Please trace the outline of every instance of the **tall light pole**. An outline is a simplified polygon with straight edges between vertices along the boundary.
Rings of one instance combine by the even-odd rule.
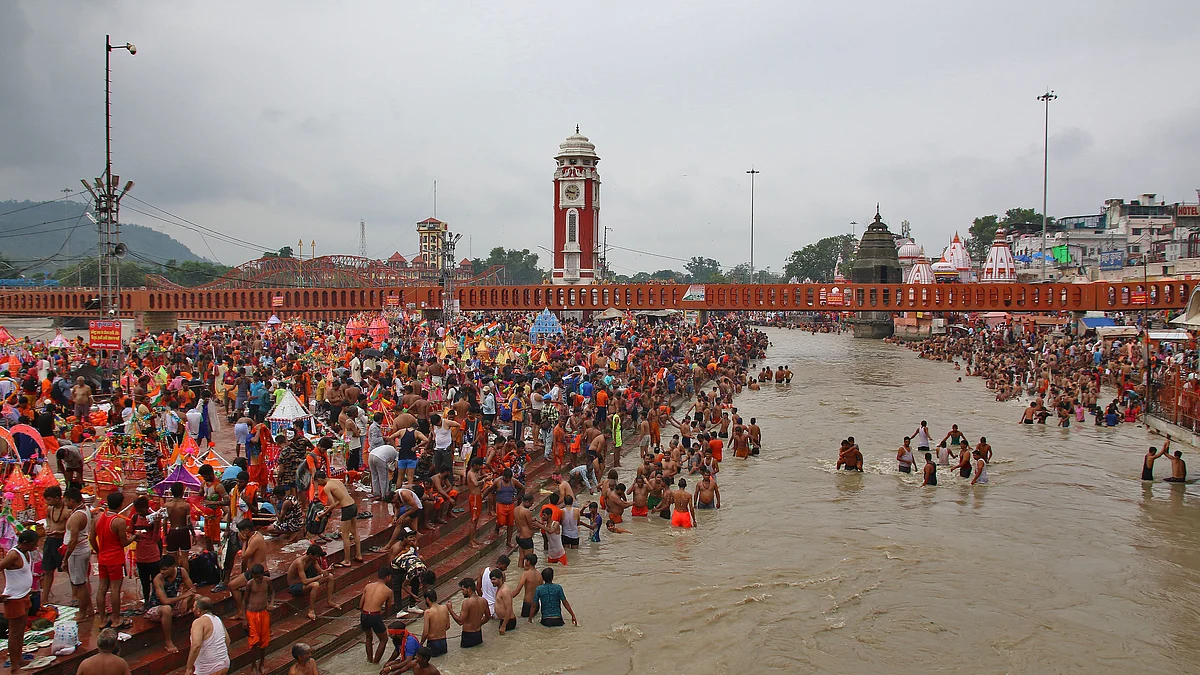
[[[1047,227],[1048,220],[1047,211],[1048,165],[1048,118],[1050,102],[1057,98],[1053,90],[1049,90],[1044,94],[1036,98],[1045,103],[1044,144],[1043,187],[1043,214],[1041,251],[1042,255],[1041,272],[1041,280],[1046,280],[1046,249]]]
[[[754,274],[754,193],[755,175],[762,173],[753,168],[745,172],[751,176],[751,200],[750,223],[750,254],[749,258],[750,270],[750,281],[753,282]]]
[[[448,230],[443,233],[442,262],[441,278],[444,291],[443,300],[443,323],[448,324],[454,315],[454,282],[453,278],[455,267],[455,248],[458,242],[462,238],[463,234],[452,234]]]
[[[609,250],[607,240],[608,232],[614,229],[610,227],[604,227],[602,262],[602,283],[608,283],[610,279],[608,260],[607,256]]]
[[[81,181],[93,198],[98,219],[98,284],[100,291],[100,311],[110,316],[120,316],[120,292],[119,259],[123,258],[127,249],[120,243],[119,202],[133,186],[133,181],[128,181],[118,194],[119,177],[112,174],[111,137],[111,54],[114,50],[126,49],[131,55],[136,53],[136,47],[130,43],[115,46],[111,44],[111,36],[106,35],[105,66],[105,132],[106,136],[105,167],[103,177],[95,179],[94,186],[86,180]]]

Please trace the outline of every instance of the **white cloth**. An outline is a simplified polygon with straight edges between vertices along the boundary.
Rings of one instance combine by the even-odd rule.
[[[17,549],[12,549],[17,551],[24,561],[20,569],[10,569],[5,571],[5,583],[3,594],[9,599],[15,600],[26,597],[31,591],[33,578],[32,565],[29,555]]]
[[[204,614],[202,618],[206,618],[211,621],[212,629],[212,634],[202,643],[200,651],[194,664],[195,675],[209,675],[230,667],[230,662],[227,645],[225,639],[225,630],[220,619],[212,614]]]
[[[483,570],[480,586],[481,596],[487,601],[490,613],[494,615],[495,611],[496,593],[497,589],[492,583],[490,578],[491,568],[490,566]]]
[[[372,449],[369,453],[370,457],[376,458],[381,460],[389,467],[394,465],[398,457],[398,451],[393,445],[385,444]]]

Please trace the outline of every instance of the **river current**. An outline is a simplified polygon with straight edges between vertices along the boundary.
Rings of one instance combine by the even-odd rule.
[[[1067,428],[1018,425],[1023,402],[997,403],[980,382],[947,364],[926,362],[902,347],[839,336],[770,329],[769,365],[788,365],[796,374],[792,384],[742,392],[736,403],[744,417],[757,417],[765,436],[762,456],[748,460],[726,459],[718,476],[724,507],[718,512],[700,512],[696,530],[670,529],[665,521],[625,518],[632,535],[603,534],[601,544],[584,544],[556,574],[582,625],[551,630],[522,621],[517,631],[502,637],[489,624],[483,647],[460,651],[453,626],[450,654],[434,660],[443,673],[1089,673],[1193,673],[1200,669],[1197,611],[1200,599],[1200,487],[1140,482],[1140,458],[1148,445],[1162,442],[1137,425],[1098,429],[1089,422]],[[896,472],[895,449],[925,419],[938,440],[956,422],[973,444],[986,435],[994,450],[989,486],[973,486],[942,468],[938,487],[920,487],[920,478]],[[833,470],[840,439],[853,434],[864,452],[866,473],[846,476]],[[361,644],[323,663],[324,671],[365,675],[379,670],[365,663]],[[1159,476],[1170,468],[1160,459]]]

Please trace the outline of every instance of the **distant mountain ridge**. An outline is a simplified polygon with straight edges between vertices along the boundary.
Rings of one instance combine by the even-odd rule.
[[[76,264],[82,257],[95,255],[97,246],[97,227],[85,216],[86,204],[70,200],[45,203],[9,200],[0,202],[0,214],[0,255],[30,273],[49,272]],[[208,261],[169,235],[144,226],[130,223],[122,217],[121,240],[133,252],[160,261]]]

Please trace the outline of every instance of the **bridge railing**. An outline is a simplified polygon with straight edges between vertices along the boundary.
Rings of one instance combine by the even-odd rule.
[[[635,284],[572,286],[464,286],[454,289],[462,311],[604,310],[611,307],[623,310],[812,311],[948,312],[985,311],[1023,312],[1156,310],[1182,308],[1187,304],[1192,284],[1186,281],[1153,281],[1146,283],[1039,284],[815,284],[739,285]],[[171,312],[194,319],[262,320],[275,313],[282,317],[333,318],[390,307],[436,310],[442,306],[442,288],[435,286],[343,288],[253,287],[234,289],[126,289],[119,294],[122,312]],[[0,290],[0,315],[53,316],[98,316],[100,312],[87,309],[97,296],[94,289],[63,288]]]

